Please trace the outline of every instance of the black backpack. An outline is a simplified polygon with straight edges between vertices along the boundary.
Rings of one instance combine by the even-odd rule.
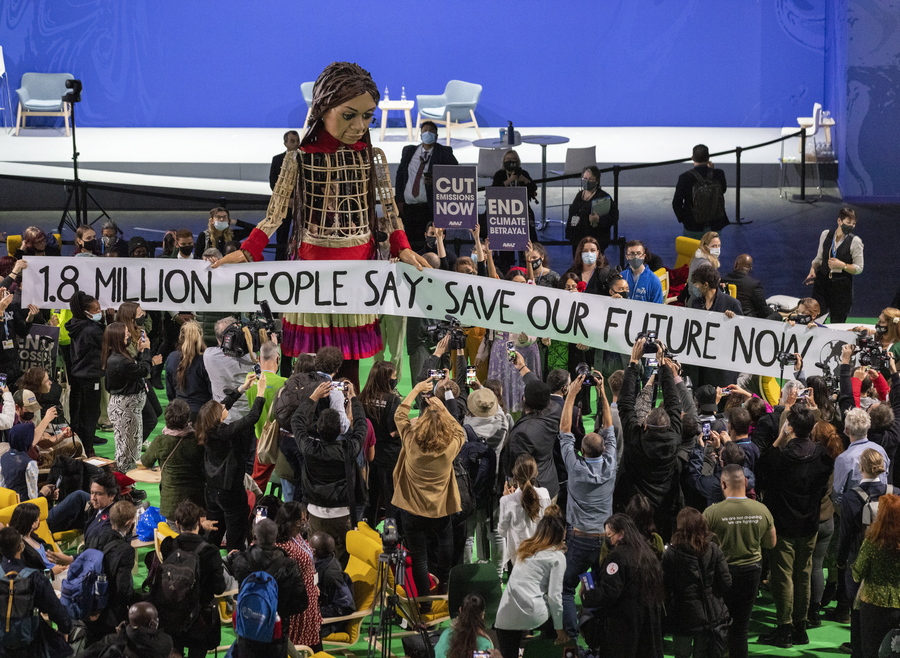
[[[293,374],[285,382],[279,392],[278,396],[272,404],[272,416],[278,421],[280,428],[288,432],[292,432],[292,417],[302,401],[309,396],[318,384],[322,381],[316,373],[301,372]]]
[[[34,602],[35,586],[31,576],[36,570],[26,567],[19,572],[0,573],[0,622],[0,655],[5,655],[5,650],[24,649],[30,646],[37,639],[40,618],[36,613]]]
[[[474,490],[474,486],[469,475],[468,471],[458,455],[453,462],[453,467],[458,487],[462,510],[454,515],[455,520],[467,519],[476,510],[476,498]]]
[[[695,170],[691,171],[696,180],[692,189],[692,211],[695,225],[701,227],[719,225],[725,216],[725,210],[724,193],[721,185],[714,176],[704,177]]]
[[[160,566],[151,590],[151,600],[158,610],[160,627],[170,633],[182,633],[189,629],[195,622],[199,614],[200,557],[198,553],[176,547],[166,558]]]

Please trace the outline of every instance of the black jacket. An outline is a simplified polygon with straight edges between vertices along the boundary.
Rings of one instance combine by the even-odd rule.
[[[635,412],[635,393],[637,386],[638,371],[635,365],[630,364],[625,370],[618,406],[623,431],[624,449],[614,496],[614,503],[617,509],[623,508],[635,493],[641,493],[647,497],[654,509],[658,528],[662,529],[670,526],[674,515],[681,506],[682,495],[678,482],[678,452],[682,442],[681,400],[670,368],[664,366],[658,369],[664,406],[669,418],[670,426],[666,429],[644,429]]]
[[[212,399],[211,385],[205,366],[202,355],[196,356],[187,369],[185,376],[185,387],[181,389],[178,384],[177,370],[182,357],[181,350],[176,350],[169,354],[165,363],[165,381],[167,398],[170,402],[176,398],[181,399],[187,404],[192,414],[196,414],[205,403]]]
[[[254,425],[259,420],[266,398],[258,396],[247,414],[241,418],[229,424],[220,424],[205,440],[204,470],[209,488],[231,491],[244,491],[244,482],[245,465],[253,446],[255,435]],[[232,394],[226,396],[225,405],[228,409],[241,395],[235,390]]]
[[[137,360],[118,354],[111,354],[107,360],[106,369],[106,387],[109,395],[135,395],[146,391],[144,380],[150,375],[152,357],[149,348],[139,352]]]
[[[538,486],[545,487],[551,499],[558,495],[560,487],[554,456],[554,449],[559,433],[560,412],[558,408],[550,402],[545,410],[539,413],[525,413],[511,428],[506,446],[501,456],[502,469],[501,477],[509,477],[517,459],[521,454],[529,454],[533,456],[538,466]]]
[[[200,568],[199,591],[199,601],[201,605],[210,604],[215,596],[225,591],[226,585],[224,573],[224,565],[218,549],[207,542],[200,535],[193,533],[183,533],[173,537],[169,537],[163,540],[160,549],[164,560],[170,553],[177,549],[195,552],[199,555]]]
[[[141,628],[132,627],[123,622],[116,630],[116,632],[103,638],[78,654],[77,658],[99,658],[111,646],[119,646],[125,654],[126,649],[133,655],[143,658],[169,658],[173,648],[172,638],[166,633],[159,629]]]
[[[0,324],[0,341],[12,340],[12,347],[7,349],[0,344],[0,368],[7,373],[7,381],[13,388],[22,374],[17,339],[26,337],[30,331],[32,323],[26,321],[27,313],[17,301],[13,301],[0,315],[3,320]]]
[[[750,317],[765,318],[769,316],[771,312],[767,305],[761,282],[742,270],[736,270],[722,277],[722,282],[726,284],[735,284],[737,291],[737,299],[743,310],[743,314]]]
[[[295,439],[303,459],[301,479],[304,497],[307,503],[329,508],[348,506],[350,501],[347,477],[348,462],[356,477],[355,492],[360,495],[355,502],[362,504],[361,480],[356,473],[356,460],[366,436],[368,427],[363,407],[358,398],[354,396],[351,400],[353,420],[350,430],[336,440],[326,441],[311,437],[308,430],[308,420],[315,402],[308,398],[301,403],[292,419],[292,427]]]
[[[670,625],[674,633],[686,635],[696,632],[725,620],[729,615],[721,596],[731,587],[731,576],[727,562],[719,546],[711,542],[701,559],[684,546],[669,546],[663,554],[662,565],[667,596],[667,608]]]
[[[795,438],[782,448],[770,447],[762,453],[757,466],[758,486],[763,493],[763,501],[772,513],[778,535],[787,538],[801,538],[814,535],[818,530],[820,503],[828,488],[828,482],[834,468],[834,461],[821,444],[815,443],[810,438]]]
[[[720,183],[723,193],[727,190],[727,184],[724,172],[720,169],[710,169],[705,163],[679,175],[672,203],[673,210],[679,222],[688,230],[700,230],[704,227],[695,225],[693,213],[693,188],[697,180],[693,174],[694,170],[705,178],[712,177]],[[710,227],[717,232],[729,224],[727,214],[723,214],[723,218]]]
[[[135,551],[128,540],[110,526],[86,541],[86,547],[99,550],[104,553],[103,561],[104,571],[108,579],[109,604],[101,614],[99,621],[108,626],[114,627],[127,618],[128,608],[140,598],[134,588],[132,572],[135,562]]]
[[[100,380],[104,375],[101,363],[102,342],[104,330],[102,324],[86,318],[73,318],[65,324],[71,340],[71,369],[69,373],[72,378],[86,380]]]
[[[278,585],[278,613],[284,621],[290,616],[303,612],[308,607],[308,595],[296,562],[279,547],[263,548],[254,544],[248,549],[228,555],[226,563],[230,571],[240,585],[253,572],[264,571],[272,575]]]
[[[862,514],[865,504],[855,488],[850,488],[841,498],[841,505],[839,539],[836,555],[837,565],[848,565],[855,561],[863,541],[865,528],[863,527]],[[879,482],[862,482],[857,486],[869,496],[869,500],[876,500],[886,492],[886,485]]]
[[[71,630],[73,621],[65,607],[60,602],[50,582],[44,575],[41,570],[30,575],[34,585],[34,606],[42,613],[46,614],[52,622],[56,624],[61,633],[68,634]],[[0,568],[5,574],[12,571],[19,572],[26,566],[21,560],[10,559],[3,557],[0,561]]]
[[[425,187],[427,202],[430,206],[433,201],[433,184],[429,185],[425,184],[424,175],[432,175],[434,165],[457,165],[458,163],[451,147],[435,143],[431,150],[431,155],[423,172],[423,179],[422,183]],[[395,193],[395,199],[400,208],[405,202],[405,189],[409,179],[409,166],[419,144],[411,144],[404,147],[396,174]]]
[[[775,441],[780,431],[780,420],[785,408],[782,404],[774,407],[773,411],[763,415],[759,420],[754,428],[751,440],[759,447],[761,452],[765,452]]]

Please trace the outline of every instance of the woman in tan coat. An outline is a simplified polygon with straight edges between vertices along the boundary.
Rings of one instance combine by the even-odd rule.
[[[399,521],[405,544],[411,555],[416,595],[426,596],[429,592],[429,571],[439,580],[439,591],[446,591],[453,546],[451,515],[462,510],[452,463],[466,439],[465,431],[447,410],[442,401],[434,397],[426,397],[426,406],[419,418],[409,419],[412,403],[418,395],[431,392],[434,382],[429,379],[418,384],[399,406],[395,415],[395,422],[401,439],[402,447],[393,475],[395,486],[392,502],[399,510]],[[422,612],[430,612],[430,603],[422,603]]]

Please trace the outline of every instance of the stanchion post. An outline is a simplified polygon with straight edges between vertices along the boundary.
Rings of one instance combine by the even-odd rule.
[[[804,126],[801,130],[801,153],[800,182],[800,201],[806,201],[806,183],[805,185],[806,177],[806,129]]]
[[[735,148],[736,166],[735,193],[735,209],[736,223],[740,225],[752,223],[752,221],[748,222],[743,222],[741,215],[741,158],[743,147],[738,146]]]

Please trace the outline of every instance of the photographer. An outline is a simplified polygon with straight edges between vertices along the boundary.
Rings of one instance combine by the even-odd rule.
[[[533,243],[538,241],[534,225],[535,221],[533,211],[530,206],[531,201],[537,201],[537,186],[533,181],[530,175],[522,168],[520,158],[515,150],[508,150],[503,157],[503,168],[494,173],[491,187],[526,187],[527,191],[529,219],[529,239]]]
[[[635,400],[640,363],[643,357],[646,339],[640,338],[635,342],[628,367],[626,368],[618,406],[623,428],[624,442],[623,465],[615,487],[614,501],[616,508],[623,508],[636,492],[647,496],[654,509],[654,521],[664,539],[670,535],[672,521],[682,505],[682,494],[677,480],[678,450],[682,442],[682,406],[671,367],[665,363],[663,343],[656,341],[656,357],[660,364],[658,374],[663,395],[663,407],[652,409],[642,424],[638,421],[635,411]]]
[[[352,383],[327,381],[319,384],[299,406],[292,419],[292,429],[303,460],[301,484],[308,507],[310,532],[326,532],[335,538],[337,558],[345,563],[345,535],[351,528],[351,514],[355,525],[355,507],[366,503],[363,483],[356,464],[367,430],[367,423],[363,404],[357,397]],[[309,425],[313,410],[321,400],[332,395],[332,391],[342,391],[351,423],[349,432],[342,432],[340,418],[335,409],[327,408],[319,413],[316,423],[316,439],[310,436]]]
[[[405,544],[412,558],[413,579],[418,597],[429,594],[429,572],[439,579],[441,590],[446,592],[453,547],[451,516],[461,510],[460,496],[454,475],[453,462],[466,439],[466,432],[449,413],[440,399],[433,396],[427,397],[424,410],[418,419],[409,419],[413,400],[419,395],[429,392],[433,384],[431,379],[417,384],[402,402],[395,415],[395,421],[402,443],[401,452],[394,472],[395,488],[392,504],[400,509],[400,518]],[[430,612],[430,601],[419,605],[422,612]]]
[[[800,325],[805,325],[809,328],[816,327],[824,327],[825,325],[815,320],[821,316],[821,311],[819,303],[814,298],[802,298],[795,309],[783,320],[791,326]]]
[[[228,316],[218,321],[215,326],[215,331],[217,346],[206,349],[203,354],[203,363],[207,372],[214,401],[223,403],[226,396],[226,389],[236,389],[243,384],[246,376],[253,369],[253,359],[248,353],[240,357],[229,356],[223,348],[223,342],[227,333],[232,334],[237,329],[242,342],[244,337],[240,332],[240,323],[234,316]],[[226,423],[232,423],[240,419],[249,412],[250,406],[245,398],[239,398],[232,403]]]

